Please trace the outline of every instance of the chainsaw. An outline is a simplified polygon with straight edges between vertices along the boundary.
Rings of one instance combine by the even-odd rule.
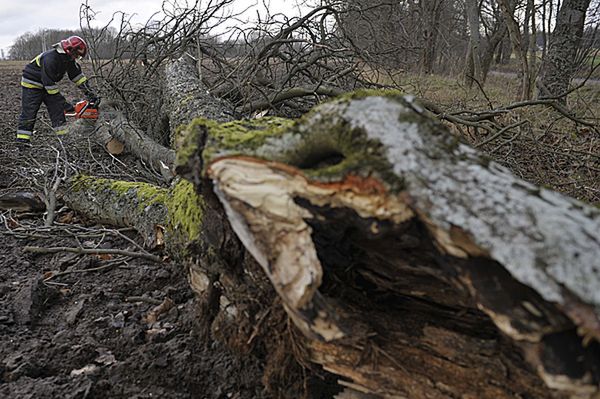
[[[87,100],[83,100],[76,103],[73,111],[69,112],[65,112],[65,117],[73,117],[76,119],[92,119],[94,120],[98,119],[99,112],[98,107],[100,101],[98,100],[94,102]]]

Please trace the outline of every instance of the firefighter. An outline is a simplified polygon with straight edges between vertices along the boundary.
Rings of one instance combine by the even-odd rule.
[[[78,36],[71,36],[55,44],[52,49],[41,53],[25,66],[21,80],[22,92],[22,100],[21,113],[16,135],[17,144],[29,146],[37,114],[42,103],[46,104],[54,132],[59,135],[66,133],[66,121],[64,113],[73,109],[72,105],[68,103],[59,91],[57,84],[63,78],[66,72],[72,82],[82,90],[89,101],[95,102],[98,98],[90,86],[88,80],[82,72],[80,65],[76,62],[87,55],[87,45],[83,39]]]

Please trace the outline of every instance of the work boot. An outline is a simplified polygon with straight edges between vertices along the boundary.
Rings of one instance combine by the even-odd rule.
[[[63,125],[56,127],[53,128],[54,131],[57,136],[63,136],[67,134],[68,132],[68,128],[67,124],[63,124]]]

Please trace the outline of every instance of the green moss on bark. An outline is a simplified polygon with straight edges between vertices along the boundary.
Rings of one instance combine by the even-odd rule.
[[[165,224],[168,234],[175,235],[182,235],[183,240],[190,241],[198,239],[202,226],[202,219],[204,208],[202,197],[196,194],[192,183],[185,180],[179,180],[170,190],[141,182],[131,182],[91,177],[92,176],[79,175],[72,180],[72,189],[76,191],[87,191],[91,192],[109,190],[116,200],[121,197],[125,197],[129,200],[134,196],[137,202],[137,210],[142,213],[152,206],[164,206],[167,210]]]
[[[85,190],[99,190],[106,189],[117,195],[122,195],[130,192],[134,193],[138,201],[138,207],[142,210],[147,207],[158,203],[165,204],[168,197],[168,190],[147,183],[139,182],[132,182],[108,179],[99,178],[83,175],[78,175],[73,180],[72,189],[76,191]]]
[[[201,196],[196,193],[193,184],[186,180],[179,180],[170,191],[168,198],[165,203],[167,207],[169,218],[168,228],[173,235],[180,231],[188,241],[195,240],[199,238],[201,230],[205,204]]]
[[[404,185],[393,172],[384,149],[379,140],[370,139],[366,133],[359,128],[351,126],[342,115],[346,106],[351,102],[369,97],[384,97],[402,104],[408,111],[398,116],[403,123],[413,123],[432,129],[429,119],[422,114],[423,109],[414,98],[396,90],[376,90],[364,89],[348,93],[317,107],[298,120],[291,120],[279,118],[265,118],[224,123],[219,123],[205,119],[197,119],[179,131],[180,143],[177,159],[178,166],[203,167],[203,174],[210,163],[221,156],[247,156],[284,163],[295,166],[303,170],[305,174],[315,180],[327,182],[341,180],[348,174],[379,177],[395,190],[401,190]]]

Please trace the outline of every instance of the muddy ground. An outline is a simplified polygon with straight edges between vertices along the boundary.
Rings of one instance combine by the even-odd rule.
[[[64,252],[49,254],[27,252],[25,246],[121,249],[139,253],[138,237],[130,231],[118,231],[87,223],[60,206],[54,227],[44,229],[44,212],[0,212],[0,398],[269,398],[261,383],[262,362],[251,357],[238,358],[217,343],[203,341],[197,333],[196,318],[197,305],[180,265],[168,262],[155,262],[137,257],[114,255],[82,255]],[[81,151],[91,151],[96,162],[88,167],[100,176],[121,175],[149,181],[153,178],[142,166],[112,159],[89,143],[59,142],[51,131],[44,107],[38,118],[33,148],[25,152],[16,150],[14,136],[20,105],[20,73],[22,62],[0,63],[0,85],[2,92],[0,105],[0,195],[34,188],[41,192],[48,186],[52,171],[42,170],[36,160],[52,158],[62,145],[74,160]],[[76,100],[80,94],[66,78],[60,85],[68,100]]]

